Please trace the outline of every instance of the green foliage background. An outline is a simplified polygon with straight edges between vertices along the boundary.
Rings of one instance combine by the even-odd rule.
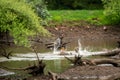
[[[35,8],[35,11],[39,17],[43,20],[47,20],[50,16],[48,11],[44,0],[26,0],[26,2],[30,4],[33,8],[34,10]]]
[[[104,9],[105,21],[104,19],[105,23],[106,24],[113,24],[111,25],[116,24],[120,24],[120,0],[101,0],[103,1],[105,10]]]
[[[0,32],[4,32],[8,31],[11,35],[12,36],[13,36],[15,43],[20,45],[29,46],[28,37],[31,36],[35,35],[37,32],[37,34],[46,35],[48,34],[48,31],[46,30],[41,26],[40,27],[40,22],[41,20],[35,13],[34,9],[28,4],[23,0],[0,0],[0,20],[1,18],[0,23]]]

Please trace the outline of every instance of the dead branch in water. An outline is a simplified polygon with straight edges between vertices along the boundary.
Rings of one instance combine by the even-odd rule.
[[[84,62],[82,60],[82,56],[78,55],[77,57],[76,54],[73,60],[67,57],[65,57],[65,58],[75,65],[80,65],[80,66],[84,65]]]
[[[32,48],[36,55],[37,56],[38,64],[34,64],[34,65],[27,68],[25,69],[27,70],[29,74],[35,75],[39,75],[44,74],[44,69],[46,65],[45,64],[44,62],[43,64],[43,60],[40,60],[37,52],[35,49],[35,47],[32,47]]]
[[[67,57],[64,57],[76,66],[81,66],[88,65],[92,66],[93,65],[106,64],[111,64],[115,67],[120,67],[120,63],[112,59],[104,59],[94,60],[82,59],[82,57],[78,55],[79,56],[75,56],[74,59],[71,59]]]
[[[115,67],[120,67],[120,63],[114,60],[110,59],[103,59],[99,60],[93,60],[93,63],[97,64],[95,65],[104,64],[111,64]]]
[[[38,54],[35,48],[36,47],[32,47],[33,52],[35,53],[37,57],[38,63],[40,62]]]

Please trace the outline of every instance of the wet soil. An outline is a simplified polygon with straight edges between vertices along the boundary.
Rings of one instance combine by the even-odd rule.
[[[109,66],[76,66],[78,67],[74,67],[64,72],[60,75],[61,77],[59,78],[62,78],[66,80],[113,80],[119,78],[120,78],[120,68]]]

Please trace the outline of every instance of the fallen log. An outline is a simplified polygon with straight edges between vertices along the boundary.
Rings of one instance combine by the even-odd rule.
[[[112,59],[100,59],[92,60],[86,59],[82,59],[82,57],[78,55],[79,56],[75,56],[74,59],[69,59],[71,58],[65,57],[65,58],[70,61],[70,62],[74,64],[74,66],[83,66],[88,65],[92,66],[93,65],[106,64],[111,64],[115,67],[120,67],[120,62],[118,62]]]
[[[101,54],[91,55],[94,56],[103,56],[108,57],[112,56],[119,55],[120,51],[120,49],[116,49],[111,51],[105,52]]]
[[[102,59],[100,60],[92,60],[92,61],[95,65],[104,64],[111,64],[115,67],[120,67],[120,63],[114,60],[110,59]]]

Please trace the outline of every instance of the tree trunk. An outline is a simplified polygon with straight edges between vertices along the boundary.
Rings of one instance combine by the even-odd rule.
[[[100,54],[92,55],[93,56],[105,56],[106,57],[118,55],[120,52],[120,48],[118,49],[117,49],[110,51]]]
[[[93,63],[97,65],[102,64],[111,64],[115,67],[120,67],[120,63],[114,60],[110,59],[102,59],[100,60],[92,60]]]

